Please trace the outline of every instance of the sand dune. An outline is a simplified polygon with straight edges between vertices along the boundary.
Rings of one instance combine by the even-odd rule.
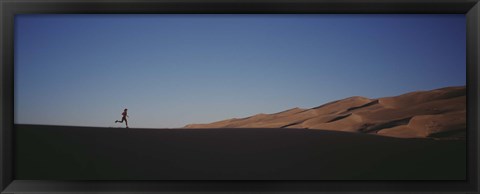
[[[133,179],[146,180],[286,180],[410,180],[465,180],[467,169],[466,144],[464,140],[437,141],[425,138],[418,139],[396,138],[358,133],[319,130],[280,128],[251,128],[247,129],[231,128],[199,129],[156,129],[84,127],[28,125],[15,125],[16,136],[15,175],[18,180],[129,180]]]
[[[272,114],[259,114],[249,117],[238,119],[230,119],[207,124],[191,124],[184,127],[187,128],[291,128],[316,129],[353,132],[375,134],[386,136],[405,138],[422,138],[461,139],[465,138],[466,132],[466,89],[463,85],[459,87],[449,87],[437,89],[429,91],[418,91],[396,96],[373,99],[357,96],[335,101],[313,108],[307,109],[295,108],[281,112]]]

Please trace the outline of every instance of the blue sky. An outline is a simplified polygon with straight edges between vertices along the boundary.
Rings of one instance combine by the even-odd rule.
[[[47,124],[112,127],[122,125],[112,123],[121,117],[123,108],[129,108],[129,123],[131,127],[173,128],[192,123],[206,123],[231,118],[240,118],[259,113],[273,113],[296,107],[311,108],[331,101],[353,96],[362,96],[373,98],[397,95],[412,91],[433,89],[442,87],[464,85],[466,81],[465,18],[464,14],[425,15],[204,15],[16,15],[15,20],[15,124]]]

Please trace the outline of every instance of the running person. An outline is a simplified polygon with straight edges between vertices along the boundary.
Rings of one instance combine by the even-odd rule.
[[[123,123],[123,121],[125,121],[126,127],[126,128],[130,128],[128,126],[127,116],[128,118],[127,111],[129,109],[124,109],[123,114],[122,112],[122,117],[121,121],[116,120],[115,123],[119,123],[117,122]]]

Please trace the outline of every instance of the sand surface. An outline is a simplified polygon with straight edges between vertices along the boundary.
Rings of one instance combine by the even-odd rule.
[[[141,180],[464,180],[466,175],[466,140],[437,140],[422,138],[397,138],[357,133],[306,129],[272,128],[241,129],[235,128],[209,129],[138,129],[24,125],[15,125],[15,176],[17,180],[130,180],[134,179]]]
[[[374,134],[402,138],[424,138],[447,139],[464,139],[466,135],[466,89],[463,85],[459,87],[449,87],[428,91],[417,91],[397,96],[374,99],[356,96],[332,102],[313,108],[307,109],[295,108],[278,113],[270,114],[258,114],[250,117],[238,119],[229,119],[206,124],[190,124],[185,126],[185,128],[281,128],[314,129],[352,132]]]

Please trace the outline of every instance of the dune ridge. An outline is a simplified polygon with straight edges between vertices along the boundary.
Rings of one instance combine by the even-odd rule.
[[[189,124],[183,128],[295,128],[340,131],[363,133],[402,138],[423,138],[446,139],[464,139],[466,135],[466,86],[457,86],[436,89],[428,91],[416,91],[396,96],[374,99],[358,96],[351,97],[327,103],[317,107],[307,109],[295,108],[280,112],[271,114],[257,114],[249,117],[237,119],[229,119],[206,124]]]

